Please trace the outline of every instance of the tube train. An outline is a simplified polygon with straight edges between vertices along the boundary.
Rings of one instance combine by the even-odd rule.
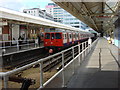
[[[49,50],[52,49],[54,51],[58,50],[56,51],[58,51],[64,48],[78,43],[82,42],[86,40],[90,37],[93,38],[94,36],[94,34],[89,32],[81,31],[77,32],[79,31],[73,31],[75,32],[71,31],[57,32],[53,31],[55,32],[47,32],[43,35],[45,36],[44,39],[44,45],[45,49]]]

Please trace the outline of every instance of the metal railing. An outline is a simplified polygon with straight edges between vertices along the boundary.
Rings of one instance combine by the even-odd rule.
[[[9,78],[10,76],[15,74],[26,69],[31,67],[31,66],[39,64],[40,65],[39,69],[40,67],[40,84],[39,89],[42,88],[43,88],[47,85],[57,76],[61,73],[62,73],[62,87],[65,87],[66,83],[65,82],[65,70],[72,62],[73,66],[73,75],[75,71],[75,61],[76,59],[79,63],[78,62],[79,66],[82,62],[83,61],[85,60],[85,56],[90,52],[95,45],[98,40],[99,39],[95,40],[92,44],[87,46],[87,43],[89,42],[84,42],[82,43],[67,49],[53,55],[51,55],[47,57],[34,62],[29,64],[13,70],[5,72],[0,72],[0,78],[2,78],[4,83],[4,88],[6,89],[8,88],[8,84]],[[44,81],[43,66],[44,66],[43,62],[47,60],[56,56],[58,55],[61,55],[62,56],[62,60],[61,65],[62,63],[62,69],[61,69],[56,73],[49,79],[46,81]],[[71,48],[72,52],[73,59],[65,65],[64,54],[66,51],[70,50]],[[77,46],[78,50],[78,55],[75,56],[74,54],[74,50]],[[80,47],[82,44],[82,51],[80,51]],[[82,59],[81,57],[82,55]]]
[[[19,40],[5,41],[0,41],[0,46],[1,44],[0,49],[4,50],[3,51],[2,50],[3,54],[14,52],[20,51],[21,50],[25,50],[38,47],[39,45],[37,41],[37,39],[33,39],[29,40]]]

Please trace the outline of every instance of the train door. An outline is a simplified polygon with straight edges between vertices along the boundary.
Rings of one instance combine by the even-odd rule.
[[[71,44],[72,40],[72,33],[69,33],[69,41]]]
[[[75,33],[73,33],[73,42],[75,42]]]
[[[51,34],[49,33],[45,33],[44,46],[50,46],[51,44],[51,40],[50,37],[51,39]]]
[[[63,46],[63,44],[62,33],[55,33],[55,46]]]
[[[78,33],[79,36],[78,37],[79,42],[81,38],[80,36],[80,33]]]
[[[74,42],[74,35],[75,34],[71,33],[72,37],[72,45]]]
[[[77,36],[76,34],[77,38],[77,42],[79,39],[78,32],[77,34],[76,32]]]
[[[67,36],[65,32],[63,35],[63,38],[64,36],[63,41],[64,45],[68,44],[67,43]]]
[[[67,33],[67,44],[69,44],[69,33]]]

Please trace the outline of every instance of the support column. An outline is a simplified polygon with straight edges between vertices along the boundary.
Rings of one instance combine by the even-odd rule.
[[[0,72],[2,72],[3,59],[2,56],[2,48],[0,48]],[[0,47],[2,47],[2,40],[3,42],[2,35],[2,25],[0,25],[0,39],[1,43],[0,41]],[[3,83],[1,77],[0,80],[0,90],[2,90]],[[1,23],[1,22],[0,21],[0,23]]]

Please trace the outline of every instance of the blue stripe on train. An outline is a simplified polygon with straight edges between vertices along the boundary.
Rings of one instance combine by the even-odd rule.
[[[73,43],[71,42],[67,43],[62,44],[65,46],[70,45]],[[74,43],[78,42],[79,41],[75,41]]]
[[[66,46],[72,44],[72,42],[68,42],[70,43],[65,43],[62,45]],[[78,41],[81,42],[87,39],[82,39],[80,40],[74,41],[74,43],[77,43]]]

